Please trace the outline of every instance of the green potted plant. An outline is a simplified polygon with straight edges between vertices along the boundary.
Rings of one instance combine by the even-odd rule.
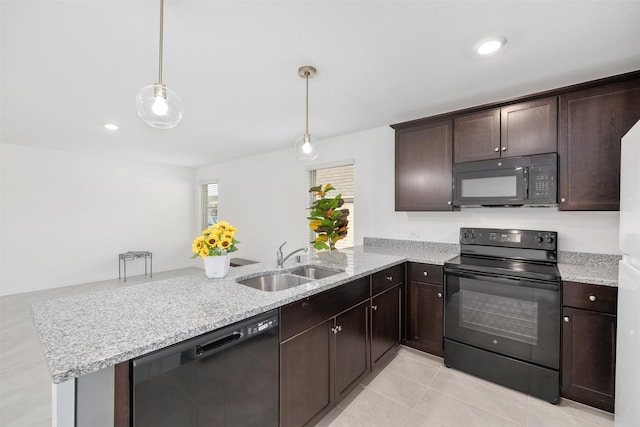
[[[310,228],[317,234],[316,239],[312,242],[315,249],[322,250],[331,250],[335,249],[335,244],[346,236],[348,231],[348,220],[349,210],[345,208],[341,209],[344,203],[340,193],[333,197],[326,197],[327,193],[336,189],[330,184],[323,185],[318,185],[310,188],[314,201],[310,208],[310,213],[308,217]]]

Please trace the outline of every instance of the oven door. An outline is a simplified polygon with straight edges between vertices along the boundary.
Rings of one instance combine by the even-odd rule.
[[[448,270],[445,270],[445,338],[486,350],[554,369],[559,369],[561,306],[559,284],[554,282],[546,282]]]

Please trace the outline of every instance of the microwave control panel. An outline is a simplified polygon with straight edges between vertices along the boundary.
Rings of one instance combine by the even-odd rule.
[[[555,168],[548,166],[534,166],[530,168],[529,179],[529,198],[533,200],[538,200],[542,199],[547,200],[551,203],[557,203],[556,195],[557,193],[556,187]]]

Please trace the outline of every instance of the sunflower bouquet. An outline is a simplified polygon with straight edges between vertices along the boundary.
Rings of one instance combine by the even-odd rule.
[[[193,241],[192,250],[194,254],[192,258],[200,257],[204,259],[209,256],[221,256],[238,250],[236,244],[241,242],[235,239],[236,228],[227,222],[223,221],[219,221],[201,232],[203,233]]]

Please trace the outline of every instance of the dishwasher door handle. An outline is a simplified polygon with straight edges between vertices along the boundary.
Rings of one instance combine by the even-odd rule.
[[[243,333],[239,331],[234,331],[233,333],[217,340],[204,344],[196,346],[196,356],[201,357],[205,357],[212,354],[222,350],[231,345],[243,337]]]

